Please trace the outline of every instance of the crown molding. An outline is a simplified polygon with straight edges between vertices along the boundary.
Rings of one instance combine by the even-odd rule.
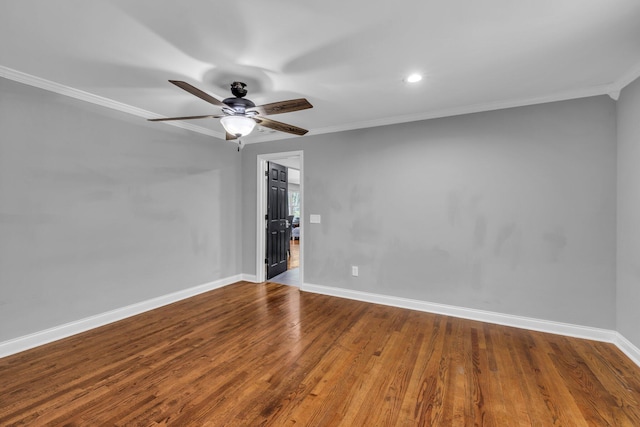
[[[497,101],[466,106],[438,110],[412,115],[389,117],[368,121],[356,122],[343,125],[314,129],[310,134],[319,134],[330,133],[389,125],[469,114],[540,104],[604,95],[609,95],[616,89],[611,85],[600,85],[591,87],[557,93],[536,97]]]
[[[351,123],[314,129],[309,132],[309,136],[383,126],[484,112],[588,97],[606,95],[617,101],[623,88],[640,77],[640,63],[638,63],[614,83],[550,94],[537,97],[512,99],[451,108],[410,115],[386,117],[378,119]],[[12,80],[115,110],[146,118],[163,118],[164,116],[126,104],[25,73],[0,65],[0,76]],[[225,140],[225,135],[207,128],[180,121],[170,121],[162,123]],[[255,135],[243,141],[244,145],[256,143],[288,139],[294,136],[275,134]]]
[[[14,81],[80,100],[104,107],[144,118],[163,118],[164,116],[136,107],[107,98],[67,86],[3,66],[0,66],[0,76]],[[163,122],[166,124],[222,139],[225,140],[225,135],[206,128],[179,121],[173,121],[169,122]]]
[[[605,95],[610,95],[615,101],[614,95],[619,93],[617,86],[608,84],[547,95],[536,97],[498,101],[431,111],[412,115],[394,116],[371,120],[313,129],[307,135],[316,135],[341,132],[419,121],[477,113],[555,102]],[[247,144],[267,141],[289,139],[288,135],[274,138],[265,137],[247,142]]]
[[[640,62],[637,62],[631,69],[615,82],[610,86],[612,86],[612,90],[618,93],[627,86],[634,81],[640,77]]]

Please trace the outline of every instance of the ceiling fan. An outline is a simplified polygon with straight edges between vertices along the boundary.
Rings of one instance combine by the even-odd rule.
[[[245,83],[236,81],[231,84],[231,91],[234,96],[221,101],[188,83],[183,81],[169,80],[169,82],[194,95],[208,102],[222,108],[222,115],[209,115],[148,119],[150,121],[186,120],[208,118],[220,118],[226,133],[226,140],[233,140],[249,134],[254,128],[256,124],[278,131],[299,135],[307,134],[308,130],[295,126],[269,119],[262,116],[292,112],[314,107],[304,98],[294,99],[256,106],[252,101],[244,98],[247,92]]]

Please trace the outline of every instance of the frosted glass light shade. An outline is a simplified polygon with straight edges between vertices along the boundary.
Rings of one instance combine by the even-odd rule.
[[[226,116],[220,119],[222,125],[228,133],[237,137],[245,136],[251,133],[257,123],[253,119],[243,116]]]

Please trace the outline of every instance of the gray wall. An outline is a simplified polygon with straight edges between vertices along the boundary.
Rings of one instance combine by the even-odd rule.
[[[637,185],[639,82],[624,90],[619,104],[620,173],[616,175],[616,104],[606,96],[246,146],[239,156],[233,144],[0,79],[0,342],[12,338],[239,273],[255,274],[255,244],[256,154],[303,149],[305,154],[305,282],[612,329],[616,329],[616,178],[620,179],[619,198],[618,329],[637,345],[638,268],[632,259],[640,250],[640,235],[633,223],[640,207]],[[308,214],[322,214],[322,224],[308,224]],[[360,266],[360,278],[350,277],[350,265]]]
[[[305,283],[337,287],[597,327],[615,329],[616,143],[615,103],[605,96],[526,107],[246,146],[242,154],[243,182],[243,225],[249,231],[254,227],[256,189],[255,171],[257,154],[304,149],[305,257]],[[243,272],[255,273],[255,236],[248,231],[243,237]],[[308,224],[308,214],[322,214],[322,224]],[[360,277],[350,276],[350,265],[359,265]]]
[[[240,273],[240,158],[233,144],[111,110],[0,78],[0,342],[9,339]]]
[[[640,78],[622,91],[618,104],[618,207],[617,284],[617,326],[619,331],[636,346],[640,348]]]

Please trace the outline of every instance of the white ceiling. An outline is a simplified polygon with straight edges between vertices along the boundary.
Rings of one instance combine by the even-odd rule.
[[[229,84],[236,79],[248,83],[248,98],[259,104],[306,96],[315,108],[271,117],[307,129],[314,134],[608,93],[613,95],[640,74],[640,1],[636,0],[440,0],[402,0],[382,2],[325,0],[316,2],[285,0],[258,1],[176,0],[7,0],[0,2],[0,75],[64,92],[149,117],[217,114],[221,110],[168,83],[167,79],[184,80],[221,99],[230,96]],[[221,138],[225,137],[217,119],[190,120],[192,128]],[[243,141],[247,143],[284,138],[288,134],[256,131]],[[425,79],[413,86],[402,81],[409,72],[422,72]]]

